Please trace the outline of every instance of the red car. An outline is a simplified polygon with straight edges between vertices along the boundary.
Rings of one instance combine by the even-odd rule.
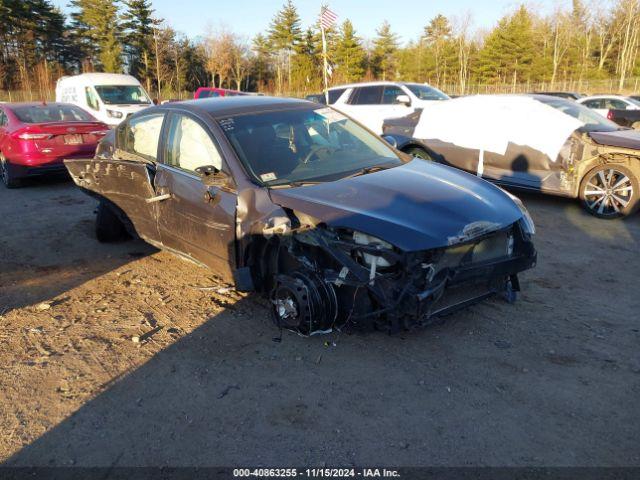
[[[93,156],[98,143],[109,130],[107,125],[97,120],[88,113],[76,106],[62,103],[0,103],[0,174],[5,185],[10,188],[19,186],[23,177],[66,171],[62,159]]]
[[[218,97],[232,96],[247,95],[247,93],[234,90],[220,88],[214,87],[199,87],[194,94],[194,99],[198,99]]]

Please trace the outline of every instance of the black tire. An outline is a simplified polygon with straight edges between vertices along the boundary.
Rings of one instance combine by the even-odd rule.
[[[109,242],[113,242],[125,239],[127,235],[126,230],[121,221],[108,204],[104,202],[100,202],[97,209],[95,228],[97,240],[104,243]]]
[[[8,188],[16,188],[21,186],[21,179],[14,177],[9,166],[9,162],[0,151],[0,176],[4,184]]]
[[[433,160],[433,159],[425,149],[418,147],[410,147],[405,149],[404,148],[403,152],[418,158],[425,160]]]
[[[585,175],[581,182],[579,195],[585,209],[594,216],[605,219],[613,219],[627,216],[635,212],[639,205],[640,187],[637,173],[622,165],[606,164],[594,168]]]

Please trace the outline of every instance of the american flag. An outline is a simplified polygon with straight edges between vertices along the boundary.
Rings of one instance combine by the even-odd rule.
[[[332,27],[337,19],[337,15],[326,7],[324,7],[321,12],[320,21],[322,28],[326,30]]]

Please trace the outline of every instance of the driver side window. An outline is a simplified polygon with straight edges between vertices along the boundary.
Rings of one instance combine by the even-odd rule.
[[[165,155],[165,162],[169,165],[188,171],[195,171],[197,167],[208,166],[214,166],[217,170],[222,170],[222,159],[220,154],[209,133],[195,120],[185,115],[175,114],[171,119]]]

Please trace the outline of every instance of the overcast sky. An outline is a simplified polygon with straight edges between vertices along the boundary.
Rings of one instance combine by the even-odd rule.
[[[509,0],[331,0],[328,7],[339,16],[338,23],[348,18],[352,21],[359,36],[373,38],[376,30],[386,18],[390,23],[393,30],[405,41],[416,38],[430,19],[439,13],[449,16],[460,16],[471,13],[474,28],[490,28],[505,14],[515,9],[523,1]],[[258,32],[265,32],[274,14],[283,4],[285,0],[233,0],[229,1],[203,0],[152,0],[157,16],[166,20],[173,28],[194,38],[204,33],[208,25],[225,24],[234,32],[251,38]],[[316,0],[294,0],[305,27],[315,21],[319,13],[321,2]],[[523,2],[545,13],[549,12],[557,5],[568,5],[571,0],[535,0]],[[68,0],[53,0],[53,3],[68,12]]]

